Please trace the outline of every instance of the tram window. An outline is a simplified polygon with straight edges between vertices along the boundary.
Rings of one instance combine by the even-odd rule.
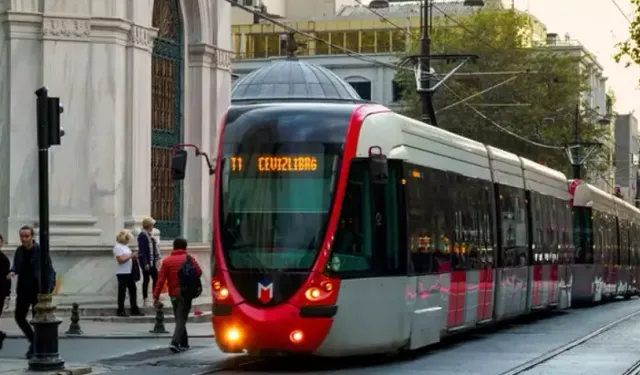
[[[447,174],[443,171],[406,164],[405,176],[407,176],[406,192],[410,257],[410,274],[432,274],[442,272],[447,272],[450,268],[450,254],[446,252],[450,247],[451,232],[453,228],[453,217],[447,182]]]
[[[528,247],[526,209],[524,195],[524,190],[507,186],[499,185],[501,223],[500,227],[502,239],[502,267],[516,267],[525,266],[528,261],[527,251]]]
[[[342,210],[335,239],[332,248],[332,256],[328,265],[332,272],[343,273],[372,271],[372,251],[370,190],[367,163],[355,160],[351,165],[348,184],[342,206]]]
[[[628,220],[624,219],[618,219],[620,245],[619,248],[619,261],[616,263],[623,265],[628,265],[629,263],[630,248],[629,229],[630,226]]]
[[[449,172],[447,173],[449,189],[449,197],[452,202],[451,208],[454,213],[454,228],[451,247],[452,266],[454,270],[466,270],[469,266],[469,262],[467,249],[469,238],[469,212],[472,208],[468,194],[469,188],[466,176],[461,175]]]
[[[630,265],[634,266],[637,265],[638,237],[637,231],[639,229],[636,223],[632,221],[629,225],[630,257]]]
[[[618,235],[617,220],[615,215],[608,215],[609,221],[609,234],[610,242],[608,262],[609,265],[615,264],[619,264],[619,256],[618,251],[619,253],[620,244]]]
[[[640,235],[639,230],[640,232],[640,227],[637,222],[632,222],[631,227],[631,264],[635,266],[640,264],[640,253],[639,255],[640,247]]]
[[[465,225],[466,234],[462,246],[461,244],[462,253],[466,255],[468,259],[468,265],[470,269],[479,269],[483,266],[481,261],[480,252],[481,243],[480,236],[481,199],[477,199],[482,188],[479,181],[475,179],[466,177],[466,189],[465,196],[467,205]]]
[[[483,244],[484,260],[487,266],[491,266],[495,265],[496,247],[495,243],[496,239],[494,229],[496,226],[494,221],[495,203],[493,199],[494,196],[493,191],[493,184],[488,181],[480,181],[482,199],[481,197],[482,204],[480,210],[482,217]]]
[[[401,273],[406,274],[406,263],[400,256],[406,257],[405,237],[402,233],[406,233],[404,222],[404,200],[401,194],[402,165],[402,161],[396,160],[389,160],[389,178],[388,182],[385,186],[386,190],[385,199],[387,223],[386,221],[387,242],[385,247],[386,255],[385,274],[397,274]]]
[[[597,232],[598,230],[594,221],[595,215],[592,218],[592,212],[591,208],[581,207],[574,207],[572,212],[573,222],[574,261],[577,264],[591,264],[594,259],[594,245],[598,237]]]
[[[548,210],[547,225],[547,231],[548,243],[547,252],[545,255],[545,264],[552,264],[553,255],[557,249],[557,214],[555,201],[555,197],[549,196],[545,196],[547,203]]]
[[[532,249],[533,257],[532,257],[534,264],[539,264],[542,258],[544,239],[544,224],[542,214],[542,208],[541,195],[535,191],[530,193],[531,201],[530,203],[532,215],[532,226],[531,224],[533,240],[532,241]]]
[[[594,211],[592,216],[594,237],[594,245],[593,264],[603,264],[602,260],[603,258],[603,253],[606,242],[605,238],[605,231],[606,225],[604,221],[604,215],[598,211]]]
[[[573,232],[572,229],[572,213],[571,208],[569,202],[564,201],[560,201],[562,208],[561,210],[563,214],[562,228],[562,244],[563,248],[562,263],[567,264],[572,263],[574,251],[572,237]]]

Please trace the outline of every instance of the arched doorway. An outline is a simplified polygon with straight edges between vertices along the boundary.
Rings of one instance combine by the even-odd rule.
[[[161,232],[162,238],[174,238],[181,235],[182,197],[181,183],[172,181],[171,176],[171,147],[182,140],[182,98],[184,49],[183,42],[183,24],[180,13],[179,0],[154,0],[152,26],[158,29],[158,35],[154,42],[152,58],[152,122],[151,191],[151,214],[156,221],[156,226]]]

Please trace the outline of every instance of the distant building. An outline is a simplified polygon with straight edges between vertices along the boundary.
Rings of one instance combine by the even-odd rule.
[[[617,115],[615,121],[615,163],[616,167],[615,178],[615,184],[623,195],[625,200],[635,205],[638,197],[638,166],[640,147],[638,135],[638,121],[633,114]]]
[[[300,48],[297,53],[300,59],[328,68],[353,86],[362,98],[383,104],[393,109],[399,109],[402,91],[394,81],[397,70],[394,66],[398,61],[397,55],[407,50],[412,42],[401,27],[413,32],[420,30],[422,1],[389,1],[389,8],[374,9],[388,20],[383,19],[366,7],[354,4],[355,0],[262,0],[261,6],[254,0],[238,0],[251,5],[273,18],[277,18],[297,29],[362,55],[357,57],[346,55],[343,50],[296,35]],[[234,73],[241,76],[285,56],[283,35],[285,30],[236,7],[232,9],[232,38],[235,52]],[[584,93],[583,99],[601,118],[606,115],[606,79],[603,75],[603,68],[596,59],[584,46],[567,35],[560,37],[556,34],[548,33],[545,25],[532,15],[528,15],[531,20],[530,30],[523,31],[528,35],[531,48],[550,48],[558,51],[578,54],[583,57],[582,68],[589,72],[590,90]],[[463,1],[437,3],[433,10],[433,18],[443,17],[443,12],[452,17],[470,15],[478,11],[477,7],[465,6]],[[607,192],[612,190],[614,176],[612,172],[606,176],[594,175],[588,179]],[[613,120],[609,127],[610,139],[605,142],[613,150]],[[494,6],[501,6],[500,1],[484,0]],[[613,153],[608,156],[608,162],[612,163]]]

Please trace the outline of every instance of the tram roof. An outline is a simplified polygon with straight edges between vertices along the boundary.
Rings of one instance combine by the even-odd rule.
[[[622,218],[636,222],[640,221],[640,209],[639,209],[627,202],[617,197],[613,196],[614,201],[618,212],[618,218]]]
[[[588,183],[582,182],[575,189],[573,200],[573,205],[579,207],[589,207],[605,213],[615,214],[616,210],[614,198],[612,195],[607,193]]]

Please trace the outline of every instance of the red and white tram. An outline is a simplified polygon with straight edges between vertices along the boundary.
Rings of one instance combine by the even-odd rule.
[[[621,271],[614,261],[638,261],[629,250],[623,258],[605,258],[616,251],[612,233],[617,233],[616,215],[622,212],[627,249],[636,237],[640,211],[609,196],[595,197],[594,188],[584,183],[574,185],[573,200],[577,215],[572,214],[568,182],[563,174],[529,160],[403,116],[379,105],[331,103],[269,103],[231,106],[224,121],[216,170],[213,258],[212,263],[213,324],[218,345],[225,352],[247,351],[260,354],[275,352],[310,353],[323,356],[340,356],[414,349],[438,342],[444,335],[540,309],[570,307],[572,296],[598,296],[588,286],[596,280],[602,293],[613,293],[612,279],[630,284],[636,283],[635,271]],[[586,229],[578,232],[581,246],[609,249],[583,252],[585,260],[574,264],[573,219],[604,234],[590,236]],[[596,218],[590,224],[585,219],[595,212]],[[602,256],[602,263],[592,263],[595,256]]]
[[[620,296],[628,298],[638,293],[640,234],[640,210],[626,202],[579,180],[571,181],[570,190],[573,196],[574,230],[576,251],[572,267],[573,281],[572,293],[574,301],[596,302]]]

